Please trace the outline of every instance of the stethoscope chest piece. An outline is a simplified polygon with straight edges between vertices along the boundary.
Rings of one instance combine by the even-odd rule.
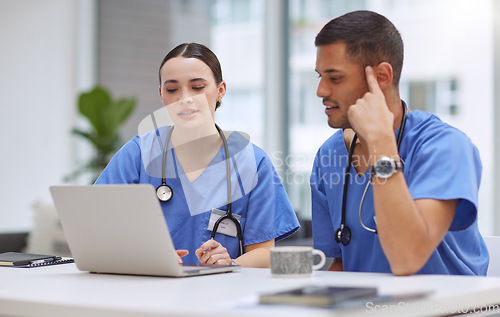
[[[336,232],[335,233],[335,239],[337,243],[342,243],[342,245],[347,246],[349,243],[351,239],[351,231],[349,227],[347,226],[342,227],[344,228],[338,228]]]
[[[173,193],[172,189],[169,185],[163,184],[159,186],[158,186],[156,191],[158,199],[163,202],[166,202],[170,201],[173,195]]]

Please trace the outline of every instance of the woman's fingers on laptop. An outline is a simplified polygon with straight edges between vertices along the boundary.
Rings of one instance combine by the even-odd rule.
[[[181,250],[176,250],[177,255],[179,263],[182,264],[183,262],[181,258],[185,256],[189,253],[189,251],[184,249],[179,249]]]
[[[201,245],[199,249],[195,253],[199,259],[201,263],[206,264],[231,264],[231,259],[228,253],[226,248],[224,247],[218,242],[216,240],[210,239]]]
[[[228,253],[226,257],[226,255],[220,255],[224,257],[218,259],[218,260],[213,263],[215,264],[226,265],[230,265],[232,264],[232,260],[229,256]]]

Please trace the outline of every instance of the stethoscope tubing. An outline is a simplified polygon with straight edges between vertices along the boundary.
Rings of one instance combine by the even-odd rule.
[[[341,243],[345,246],[347,246],[351,239],[351,232],[350,228],[346,224],[346,212],[347,194],[348,186],[350,175],[350,167],[352,163],[352,159],[355,145],[357,140],[357,134],[355,134],[351,142],[348,157],[348,161],[346,166],[344,183],[343,190],[342,210],[341,217],[341,224],[340,228],[336,230],[335,235],[335,239],[337,243]],[[408,110],[406,103],[402,99],[403,114],[398,135],[397,142],[397,148],[399,153],[401,143],[405,128]],[[362,228],[370,232],[377,234],[377,230],[370,228],[363,223],[362,216],[362,209],[367,192],[369,187],[372,182],[371,178],[370,178],[365,188],[360,202],[359,211],[359,220]],[[402,160],[402,161],[404,165],[404,161]]]
[[[166,165],[168,145],[171,139],[171,136],[175,126],[171,126],[169,129],[166,139],[163,151],[162,168],[162,183],[159,187],[158,185],[156,192],[157,192],[158,199],[163,202],[167,202],[171,200],[173,196],[173,190],[170,186],[166,184],[166,170],[165,165]]]
[[[228,143],[224,133],[220,127],[216,123],[215,126],[223,143],[224,153],[226,164],[226,173],[227,195],[227,210],[225,214],[218,218],[213,227],[211,236],[212,240],[215,236],[221,222],[228,219],[234,223],[237,231],[237,235],[239,242],[240,254],[244,254],[243,245],[243,237],[240,223],[232,214],[231,191],[231,176],[230,159]],[[171,126],[166,137],[163,153],[162,164],[162,184],[157,189],[157,195],[160,201],[165,202],[170,201],[173,196],[173,190],[170,186],[166,184],[166,166],[168,147],[175,126]],[[169,191],[169,194],[165,194],[164,190]],[[167,197],[163,196],[167,195]]]

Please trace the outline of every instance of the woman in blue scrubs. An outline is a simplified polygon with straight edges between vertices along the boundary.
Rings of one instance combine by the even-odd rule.
[[[95,184],[116,184],[149,183],[156,188],[162,184],[162,173],[165,173],[165,184],[172,188],[173,195],[169,201],[161,202],[163,212],[179,257],[188,263],[221,264],[236,264],[249,267],[270,267],[269,249],[275,245],[275,241],[286,238],[298,230],[299,224],[283,186],[269,158],[263,150],[252,144],[244,134],[237,132],[224,132],[230,153],[225,153],[222,138],[215,126],[214,114],[226,92],[226,86],[218,59],[212,51],[203,45],[195,43],[179,45],[167,54],[160,65],[159,74],[159,95],[174,125],[161,127],[144,135],[138,135],[124,145],[113,158],[97,180]],[[226,155],[230,157],[230,198],[232,213],[240,222],[243,244],[242,254],[234,223],[221,223],[212,240],[213,223],[226,213],[228,205],[228,179],[226,169]],[[166,142],[167,146],[166,158],[162,158]]]

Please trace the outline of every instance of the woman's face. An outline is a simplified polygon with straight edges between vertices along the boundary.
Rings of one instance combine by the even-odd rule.
[[[226,88],[224,81],[217,86],[213,73],[210,68],[201,60],[194,58],[187,58],[179,56],[168,60],[162,67],[160,72],[161,76],[161,83],[159,89],[161,99],[174,123],[186,127],[195,127],[202,123],[213,122],[216,102],[224,96]]]

